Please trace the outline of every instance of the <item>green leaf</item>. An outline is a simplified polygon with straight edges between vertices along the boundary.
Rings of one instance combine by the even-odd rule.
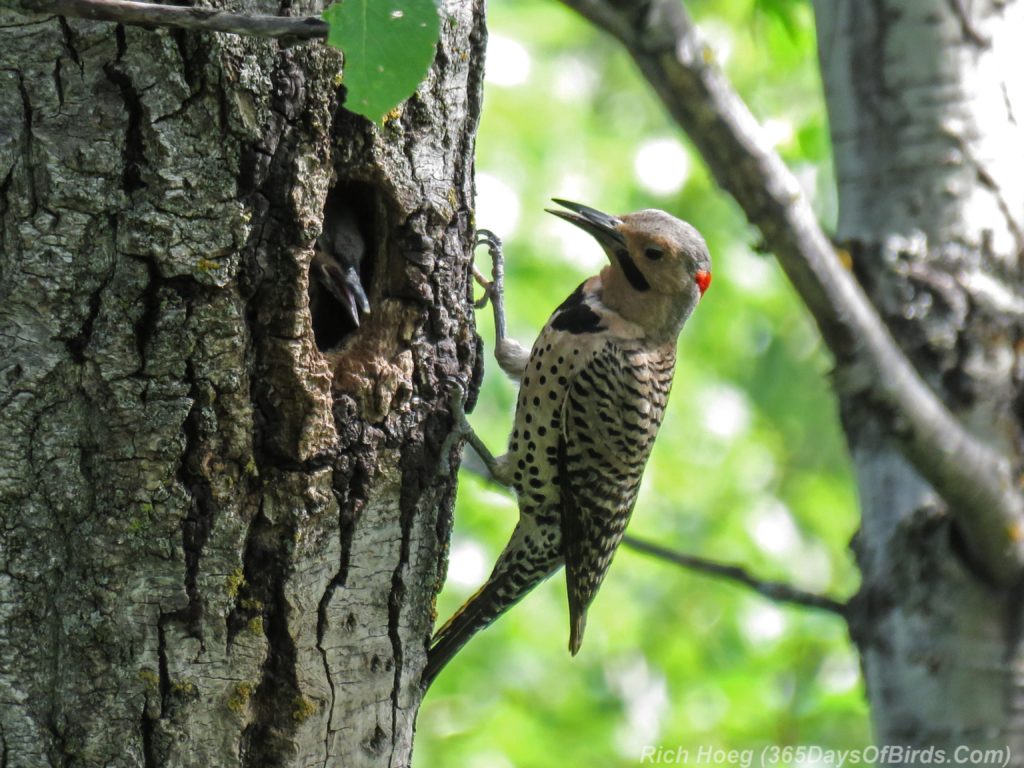
[[[433,60],[440,31],[438,10],[434,0],[344,0],[327,8],[322,15],[330,27],[327,42],[345,53],[343,81],[348,93],[345,108],[379,122],[399,104],[411,95],[425,76]]]
[[[798,40],[800,32],[800,23],[798,15],[800,11],[800,3],[796,0],[755,0],[755,11],[763,14],[767,17],[776,19],[784,28],[792,40]]]

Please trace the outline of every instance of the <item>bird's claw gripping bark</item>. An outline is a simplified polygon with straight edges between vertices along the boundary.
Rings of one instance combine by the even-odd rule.
[[[480,298],[472,304],[476,310],[482,309],[486,306],[490,299],[493,283],[485,277],[474,263],[472,270],[474,278],[478,284],[484,288],[484,292]]]
[[[486,245],[492,258],[492,264],[502,259],[500,239],[491,231],[486,229],[480,229],[475,232],[474,250],[482,245]],[[474,279],[484,290],[483,296],[473,304],[476,309],[481,309],[485,307],[495,291],[495,281],[487,279],[474,262],[472,268]]]
[[[485,307],[489,300],[494,312],[496,332],[496,339],[499,343],[505,338],[506,330],[506,324],[504,312],[504,260],[501,239],[491,231],[486,229],[479,229],[476,233],[474,247],[486,245],[492,260],[492,279],[488,281],[474,264],[473,270],[475,279],[484,289],[484,295],[473,305],[479,309]]]
[[[454,427],[453,432],[464,437],[467,430],[472,431],[468,424],[465,409],[465,404],[468,398],[467,390],[462,383],[454,379],[449,379],[446,383],[449,409],[454,420]]]
[[[504,272],[502,241],[493,231],[486,229],[478,229],[476,233],[474,248],[485,244],[492,259],[492,279],[500,285],[502,281]],[[483,278],[478,271],[478,282],[488,290],[493,283]]]
[[[498,469],[497,461],[469,423],[465,411],[465,405],[467,398],[466,388],[458,380],[451,379],[447,382],[449,407],[453,420],[453,427],[442,448],[442,460],[447,460],[456,441],[463,439],[469,443],[485,465],[489,475],[499,483],[496,473]],[[449,471],[454,469],[449,463]]]

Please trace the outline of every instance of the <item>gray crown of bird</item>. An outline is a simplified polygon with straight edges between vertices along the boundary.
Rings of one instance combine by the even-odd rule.
[[[520,513],[518,524],[486,583],[434,636],[422,682],[426,687],[476,632],[486,627],[560,567],[565,566],[570,620],[569,649],[575,656],[582,642],[587,610],[602,582],[631,515],[645,467],[666,406],[673,377],[678,334],[711,281],[711,261],[706,245],[696,228],[660,210],[651,209],[616,217],[579,204],[555,199],[565,210],[548,210],[591,234],[605,251],[610,263],[583,283],[555,310],[530,351],[505,336],[500,241],[484,229],[477,244],[488,244],[494,264],[493,283],[476,276],[484,284],[495,313],[496,337],[495,355],[501,368],[521,385],[507,453],[495,459],[466,423],[461,390],[453,399],[457,435],[468,439],[496,481],[516,490]]]

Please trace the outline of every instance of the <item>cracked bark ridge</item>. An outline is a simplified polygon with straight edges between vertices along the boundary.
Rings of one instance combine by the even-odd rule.
[[[1022,466],[1021,352],[1024,347],[1021,258],[1024,247],[1024,184],[1016,160],[1024,134],[1024,93],[1012,63],[1020,42],[1010,30],[1024,25],[1024,4],[981,0],[848,1],[816,3],[820,58],[830,116],[840,200],[837,240],[851,252],[856,275],[907,355],[963,423],[977,436]],[[986,563],[977,561],[941,499],[894,447],[891,435],[902,427],[868,397],[842,397],[842,414],[857,472],[864,521],[854,544],[864,579],[852,613],[851,630],[860,648],[879,742],[955,748],[959,744],[1010,748],[1017,765],[1024,759],[1024,721],[1021,717],[1021,605],[1019,589],[992,589],[985,579]]]
[[[0,342],[6,351],[0,367],[0,640],[0,752],[4,768],[51,765],[407,766],[434,597],[441,579],[454,485],[436,454],[450,426],[442,383],[450,375],[467,379],[476,363],[477,345],[467,298],[473,139],[478,115],[483,36],[480,2],[448,2],[438,58],[426,82],[396,118],[380,129],[345,111],[335,81],[341,57],[323,47],[281,50],[276,43],[0,12]],[[307,306],[308,267],[328,188],[351,183],[362,192],[372,238],[371,317],[330,351],[317,349]]]

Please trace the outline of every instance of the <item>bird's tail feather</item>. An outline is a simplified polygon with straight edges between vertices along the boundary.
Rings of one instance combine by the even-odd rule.
[[[446,665],[477,632],[487,627],[557,569],[557,564],[546,570],[527,572],[520,567],[510,566],[505,569],[500,561],[490,579],[435,633],[422,679],[422,685],[425,690]]]
[[[587,616],[585,607],[582,610],[570,618],[570,634],[569,649],[572,656],[575,656],[579,652],[583,639]]]

